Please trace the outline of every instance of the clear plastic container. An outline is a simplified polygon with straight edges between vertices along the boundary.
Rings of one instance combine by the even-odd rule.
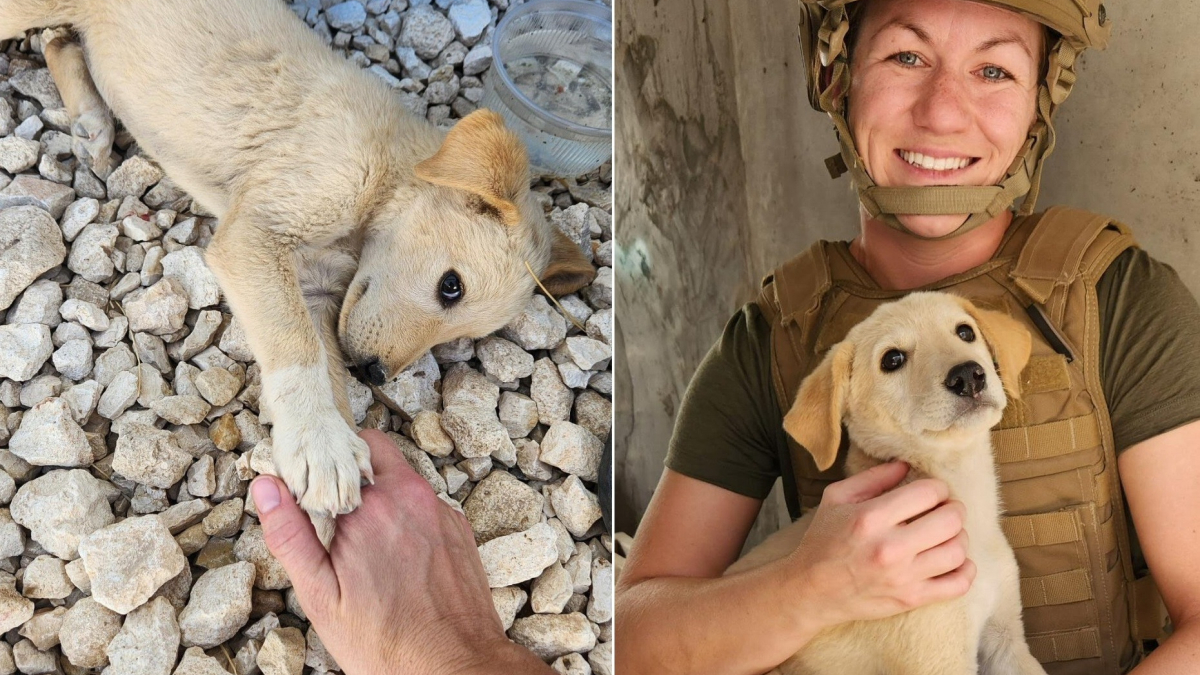
[[[501,114],[510,128],[521,136],[529,149],[531,166],[536,174],[571,178],[592,171],[611,157],[612,101],[612,25],[610,9],[598,3],[581,0],[536,0],[509,10],[496,29],[492,41],[493,63],[485,79],[485,91],[482,105]]]

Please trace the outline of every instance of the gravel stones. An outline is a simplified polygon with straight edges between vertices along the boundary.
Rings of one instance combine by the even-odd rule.
[[[202,248],[189,246],[167,254],[162,260],[163,277],[175,280],[183,289],[186,294],[190,309],[196,310],[215,305],[219,302],[221,296],[218,281],[204,260]]]
[[[16,579],[10,574],[0,572],[0,632],[6,632],[23,624],[33,617],[34,611],[34,603],[21,595],[16,589]]]
[[[179,546],[157,515],[128,518],[118,523],[99,529],[88,536],[79,544],[79,553],[91,582],[93,596],[97,602],[118,613],[125,614],[147,601],[162,585],[180,573],[187,562]]]
[[[571,653],[588,652],[596,646],[597,638],[587,617],[580,613],[573,613],[564,615],[547,615],[537,614],[516,619],[507,634],[513,641],[525,646],[546,661]]]
[[[559,488],[551,492],[550,500],[556,515],[573,537],[582,538],[590,528],[602,515],[597,497],[586,489],[580,479],[574,475],[569,475]]]
[[[464,364],[455,364],[446,372],[442,388],[443,404],[444,408],[470,407],[491,410],[497,407],[499,400],[499,387],[490,381],[483,375]]]
[[[62,263],[66,257],[66,249],[59,229],[54,220],[43,210],[30,206],[21,206],[0,211],[0,310],[5,309],[43,273]]]
[[[613,604],[614,568],[608,560],[600,558],[594,561],[592,567],[592,584],[593,594],[588,604],[587,613],[588,618],[598,623],[604,623],[613,620]]]
[[[531,298],[523,311],[500,331],[501,335],[527,350],[542,349],[552,349],[557,346],[565,339],[567,331],[567,320],[551,306],[544,296],[535,293]]]
[[[107,180],[107,191],[110,199],[121,199],[127,197],[141,197],[150,186],[158,182],[163,176],[163,171],[141,155],[135,155],[125,161],[110,174]]]
[[[573,398],[571,390],[563,382],[558,369],[550,358],[542,358],[535,362],[530,389],[530,395],[537,405],[540,424],[551,425],[556,422],[569,419]]]
[[[452,5],[449,10],[449,17],[456,33],[464,45],[468,46],[475,45],[491,22],[491,14],[488,4],[483,0],[468,0],[468,2]]]
[[[179,617],[183,646],[214,647],[233,637],[249,618],[251,607],[251,591],[254,583],[255,567],[252,563],[241,561],[204,572],[197,580],[192,590],[190,600]]]
[[[404,414],[410,419],[422,410],[437,410],[442,397],[438,391],[437,384],[441,379],[442,375],[432,354],[427,352],[398,375],[395,380],[377,388],[382,400],[390,409]]]
[[[257,656],[256,662],[264,675],[301,675],[305,664],[306,643],[303,633],[297,628],[288,627],[271,630],[267,635]]]
[[[496,470],[479,482],[463,504],[463,510],[474,531],[477,544],[482,544],[501,536],[524,531],[541,521],[544,499],[537,491],[518,480],[506,471]]]
[[[199,396],[189,395],[166,396],[154,402],[150,406],[154,413],[171,423],[186,425],[199,423],[205,419],[212,406]]]
[[[361,28],[366,20],[367,14],[362,4],[356,0],[351,0],[327,8],[325,12],[326,21],[332,29],[341,31],[352,32]]]
[[[487,457],[495,452],[511,452],[515,458],[515,449],[506,429],[499,421],[493,409],[469,407],[452,407],[443,412],[441,423],[448,435],[452,438],[459,453],[465,458]]]
[[[533,357],[523,349],[510,341],[495,337],[489,337],[480,341],[476,346],[476,353],[486,374],[502,382],[515,382],[521,378],[528,377],[533,373],[534,363]]]
[[[106,648],[121,629],[122,620],[121,615],[105,607],[91,597],[84,597],[77,601],[64,616],[60,636],[63,655],[74,665],[85,668],[101,668],[109,663]]]
[[[284,589],[292,586],[291,581],[281,563],[271,555],[265,543],[264,535],[262,527],[257,525],[246,530],[238,540],[233,551],[238,560],[245,561],[252,563],[255,569],[254,586],[261,589],[272,590]]]
[[[510,438],[516,439],[526,437],[538,425],[538,412],[536,404],[532,399],[519,393],[507,391],[501,394],[499,405],[499,419],[509,433]]]
[[[544,523],[538,523],[528,530],[496,538],[480,546],[479,551],[491,589],[508,586],[532,579],[540,575],[544,569],[558,560],[555,531]]]
[[[59,284],[47,279],[42,279],[31,283],[10,307],[7,318],[7,324],[42,323],[54,328],[61,323],[59,308],[63,302],[63,292]],[[12,268],[4,263],[0,263],[12,275]],[[0,219],[7,212],[0,212]]]
[[[28,564],[22,577],[23,595],[31,599],[62,599],[70,595],[74,587],[66,573],[64,560],[48,555],[40,555]]]
[[[119,631],[107,646],[107,654],[110,664],[109,675],[170,675],[175,663],[181,636],[174,608],[166,598],[156,597],[129,613]]]
[[[533,583],[531,589],[531,607],[535,613],[544,614],[558,614],[563,610],[573,593],[573,585],[571,576],[560,563],[556,562],[544,570],[542,574]]]
[[[125,297],[124,304],[125,313],[129,320],[129,331],[144,331],[156,335],[165,335],[177,332],[184,326],[184,322],[189,303],[188,297],[182,285],[173,279],[164,278],[149,288],[136,290]]]
[[[413,419],[410,431],[412,437],[420,449],[435,457],[447,457],[454,449],[453,440],[446,434],[441,425],[441,416],[436,412],[426,410],[418,413]]]
[[[428,7],[414,7],[408,13],[404,20],[399,39],[399,45],[413,48],[417,56],[423,59],[433,59],[454,39],[455,32],[451,21],[440,13]]]
[[[205,655],[204,651],[198,647],[193,647],[186,650],[183,657],[173,675],[231,675],[217,659]]]
[[[183,478],[193,460],[192,456],[182,450],[174,436],[170,432],[141,424],[131,424],[118,436],[112,468],[120,474],[141,484],[165,489],[170,487]]]
[[[70,407],[60,398],[49,398],[40,402],[24,414],[19,427],[10,440],[9,449],[17,456],[34,466],[58,466],[73,467],[90,465],[93,461],[91,445],[81,427],[75,422]]]
[[[84,227],[75,239],[67,259],[68,268],[85,279],[97,283],[107,281],[116,270],[111,257],[119,233],[116,226],[105,223],[93,223]]]
[[[604,445],[593,435],[581,426],[565,421],[560,421],[552,424],[542,441],[540,460],[545,463],[556,467],[570,474],[576,475],[589,483],[597,480],[599,467]]]
[[[49,326],[41,324],[0,325],[0,377],[6,377],[19,382],[24,382],[34,377],[53,352],[53,344]]]
[[[76,559],[80,540],[85,536],[113,522],[114,517],[109,504],[109,496],[116,492],[114,487],[95,478],[85,470],[77,469],[51,471],[21,486],[14,497],[11,506],[12,519],[30,530],[32,538],[50,553],[67,560]]]
[[[17,137],[0,138],[0,167],[11,173],[20,173],[29,169],[37,164],[40,153],[40,144],[35,141]]]

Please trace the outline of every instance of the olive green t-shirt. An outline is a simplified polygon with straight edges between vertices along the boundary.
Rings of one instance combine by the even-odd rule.
[[[1100,319],[1101,381],[1111,418],[1117,452],[1200,417],[1200,307],[1171,267],[1150,257],[1144,250],[1134,248],[1121,253],[1097,283]],[[755,303],[749,303],[734,315],[697,370],[689,386],[678,415],[665,464],[674,471],[755,499],[765,499],[780,474],[780,455],[788,451],[770,372],[770,327]]]

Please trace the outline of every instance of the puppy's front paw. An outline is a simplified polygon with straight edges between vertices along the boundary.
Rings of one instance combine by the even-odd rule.
[[[275,410],[276,419],[272,434],[272,453],[277,472],[297,497],[299,505],[311,514],[330,516],[351,512],[361,504],[360,481],[364,476],[371,480],[369,448],[331,407],[329,411],[299,415],[294,411]]]

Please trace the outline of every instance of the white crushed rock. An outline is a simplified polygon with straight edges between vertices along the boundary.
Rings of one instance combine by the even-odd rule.
[[[92,596],[102,605],[120,614],[126,614],[145,602],[166,582],[177,575],[188,564],[179,546],[158,516],[148,515],[129,518],[91,533],[79,544],[79,552],[91,583]]]
[[[77,601],[65,614],[60,634],[62,653],[73,665],[86,668],[102,668],[109,662],[105,649],[122,628],[122,616],[106,607],[92,597],[84,597]]]
[[[539,523],[525,531],[511,534],[493,539],[481,545],[479,551],[490,587],[497,588],[527,581],[540,575],[544,569],[558,560],[555,533],[549,525]]]

